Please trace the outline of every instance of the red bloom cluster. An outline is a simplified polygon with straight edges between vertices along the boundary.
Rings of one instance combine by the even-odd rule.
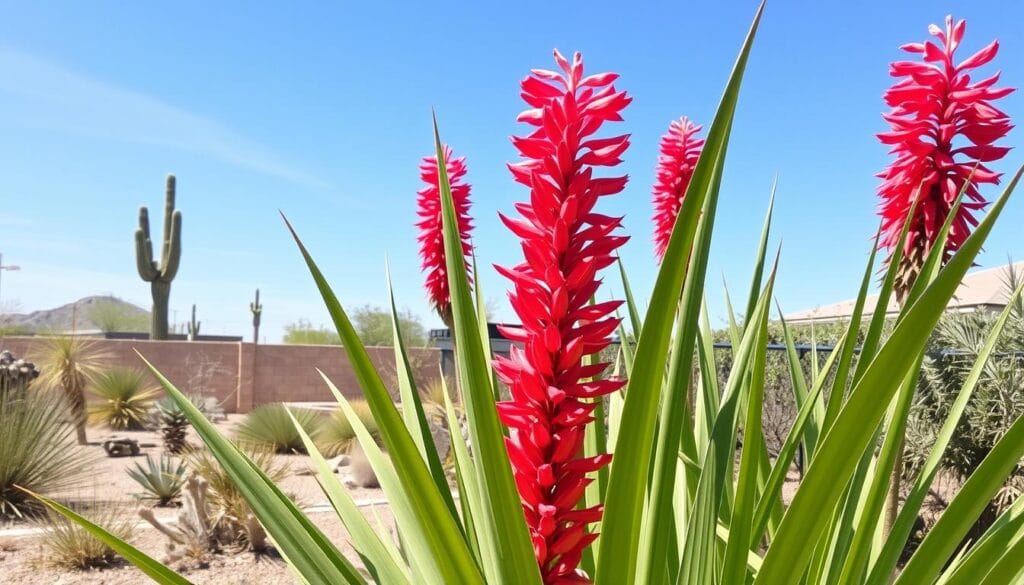
[[[663,259],[666,248],[705,140],[695,137],[702,128],[683,116],[680,120],[672,120],[668,131],[661,139],[652,199],[654,210],[653,220],[655,228],[654,235],[655,253],[659,261]]]
[[[521,96],[530,105],[517,119],[536,128],[529,136],[512,138],[524,160],[509,167],[516,181],[530,188],[530,200],[514,205],[522,218],[501,218],[521,240],[525,261],[511,268],[496,268],[514,284],[508,296],[523,326],[503,329],[504,335],[523,345],[512,349],[509,359],[496,358],[495,368],[500,380],[510,387],[511,400],[498,404],[501,419],[510,429],[507,447],[544,583],[587,583],[587,576],[576,569],[584,549],[597,535],[587,533],[586,525],[600,519],[603,507],[576,508],[590,480],[585,476],[610,462],[609,453],[587,458],[581,456],[585,425],[593,421],[594,399],[621,388],[622,382],[596,379],[608,364],[583,365],[582,356],[596,354],[607,346],[619,320],[611,316],[621,301],[589,304],[599,286],[597,272],[614,262],[613,252],[628,239],[614,234],[622,219],[594,212],[599,197],[620,193],[628,177],[594,178],[594,167],[617,165],[629,144],[628,134],[607,138],[593,137],[605,121],[618,121],[631,98],[613,86],[618,74],[604,73],[585,77],[581,55],[576,53],[571,63],[555,50],[554,57],[562,73],[537,69],[521,82]]]
[[[913,282],[957,196],[963,189],[964,201],[952,224],[945,252],[947,257],[961,245],[977,222],[974,212],[987,204],[977,188],[980,184],[998,184],[1000,175],[984,164],[1000,159],[1010,149],[993,145],[1012,128],[1007,115],[992,105],[992,101],[1011,93],[1011,88],[995,88],[1000,73],[972,83],[970,71],[991,62],[998,52],[998,40],[957,64],[953,56],[965,33],[965,21],[947,17],[944,30],[932,24],[928,31],[939,41],[907,44],[900,48],[907,52],[921,57],[922,61],[898,61],[891,64],[890,75],[901,79],[885,93],[884,98],[893,111],[882,116],[890,125],[890,131],[877,135],[881,141],[892,146],[891,153],[897,157],[885,171],[877,175],[884,180],[878,190],[881,200],[879,212],[883,219],[880,247],[891,251],[897,246],[904,222],[918,193],[919,201],[906,243],[897,290],[906,290]],[[959,135],[967,143],[954,147],[953,142]]]
[[[446,323],[450,323],[450,294],[447,276],[443,236],[442,213],[437,160],[435,156],[427,156],[420,164],[421,179],[427,185],[417,192],[417,200],[419,221],[415,225],[420,231],[418,238],[423,271],[426,275],[425,287],[431,302]],[[445,144],[444,149],[446,171],[457,216],[463,251],[467,258],[472,254],[472,247],[469,235],[473,227],[469,214],[470,202],[470,185],[463,182],[466,171],[465,157],[453,158],[451,149]]]

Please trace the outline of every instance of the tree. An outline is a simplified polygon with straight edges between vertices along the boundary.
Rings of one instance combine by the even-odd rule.
[[[368,304],[353,310],[352,317],[355,328],[364,345],[369,346],[393,346],[392,315],[390,311]],[[427,342],[427,333],[419,317],[406,308],[398,312],[399,323],[406,347],[424,347]]]
[[[112,356],[93,341],[85,338],[72,336],[56,336],[49,339],[39,359],[41,374],[39,382],[45,387],[61,393],[69,407],[76,431],[78,444],[86,445],[86,390],[91,385],[103,366]]]
[[[127,304],[114,296],[108,299],[97,301],[87,309],[86,316],[95,326],[105,333],[116,332],[133,332],[146,331],[149,323],[149,318],[145,313],[135,310]]]
[[[331,345],[340,345],[341,341],[337,333],[323,326],[315,327],[307,320],[300,318],[297,322],[291,323],[285,325],[285,334],[283,338],[283,343],[288,344]]]

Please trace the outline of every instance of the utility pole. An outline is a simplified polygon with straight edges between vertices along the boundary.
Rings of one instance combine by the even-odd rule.
[[[14,265],[3,265],[3,255],[4,254],[0,253],[0,276],[4,270],[11,271],[16,271],[20,270],[20,266]],[[2,305],[0,305],[0,311],[2,311]]]

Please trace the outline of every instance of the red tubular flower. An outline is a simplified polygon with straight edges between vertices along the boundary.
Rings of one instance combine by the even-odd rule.
[[[419,221],[415,225],[420,231],[418,238],[423,271],[426,275],[425,287],[431,302],[444,322],[450,326],[451,317],[450,296],[443,239],[443,233],[438,169],[436,156],[427,156],[420,164],[421,179],[427,185],[417,192],[417,200]],[[453,158],[451,149],[446,144],[444,151],[447,175],[458,219],[459,229],[464,254],[467,258],[473,253],[469,235],[473,228],[472,221],[469,215],[471,186],[463,182],[466,172],[465,157]]]
[[[498,404],[500,417],[511,430],[506,443],[544,583],[584,583],[589,581],[577,568],[583,550],[596,538],[585,526],[600,519],[602,507],[576,508],[590,480],[585,475],[609,463],[610,454],[581,458],[585,425],[593,420],[594,399],[621,388],[623,382],[595,379],[608,364],[583,365],[582,356],[598,353],[608,345],[619,320],[610,316],[621,301],[588,304],[600,285],[596,273],[614,262],[613,252],[628,239],[612,233],[621,225],[621,219],[593,211],[599,197],[621,192],[628,177],[594,178],[594,167],[617,165],[629,144],[628,134],[607,138],[593,137],[605,121],[621,121],[620,113],[632,99],[612,85],[618,74],[606,73],[584,77],[581,56],[576,53],[571,64],[556,50],[554,57],[562,73],[535,69],[522,83],[521,95],[530,107],[517,118],[536,128],[529,136],[511,139],[524,160],[509,167],[516,181],[530,188],[530,200],[514,205],[522,218],[500,217],[507,227],[520,238],[525,261],[511,268],[496,268],[514,284],[508,296],[523,326],[503,329],[505,335],[523,346],[512,348],[509,358],[496,358],[495,368],[500,380],[510,387],[511,400]]]
[[[660,140],[660,152],[656,168],[656,178],[653,190],[653,212],[655,253],[659,262],[663,259],[673,228],[705,140],[695,137],[702,128],[683,116],[680,120],[673,120],[667,133]]]
[[[907,215],[916,195],[919,200],[904,249],[897,285],[897,295],[904,296],[916,277],[959,193],[964,190],[964,200],[952,224],[945,250],[945,261],[962,244],[977,221],[973,213],[987,205],[978,188],[982,184],[998,184],[1000,175],[984,164],[1001,159],[1010,149],[992,144],[1013,128],[1007,115],[992,105],[992,101],[1011,93],[1013,88],[994,88],[1000,73],[972,83],[970,71],[990,62],[998,53],[998,40],[993,42],[958,64],[954,62],[954,54],[964,35],[966,21],[946,17],[945,30],[931,24],[929,31],[939,42],[912,43],[900,47],[906,52],[921,56],[921,61],[898,61],[891,64],[890,75],[900,79],[883,97],[893,111],[883,116],[890,126],[890,131],[877,135],[881,141],[892,146],[891,153],[897,157],[885,171],[877,175],[884,180],[878,190],[881,201],[879,212],[883,219],[880,247],[892,251],[897,245]],[[952,144],[962,136],[961,146]]]

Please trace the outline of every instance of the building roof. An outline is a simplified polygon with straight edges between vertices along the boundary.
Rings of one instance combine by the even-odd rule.
[[[1010,270],[1019,275],[1024,274],[1024,261],[975,271],[966,275],[947,306],[947,310],[966,311],[981,308],[1001,308],[1006,305],[1010,292],[1007,285]],[[855,298],[795,312],[785,315],[786,322],[795,323],[818,321],[835,321],[849,318],[854,310]],[[873,315],[877,307],[878,295],[870,295],[865,299],[864,316]],[[894,316],[899,312],[895,299],[891,298],[886,309],[887,314]]]

